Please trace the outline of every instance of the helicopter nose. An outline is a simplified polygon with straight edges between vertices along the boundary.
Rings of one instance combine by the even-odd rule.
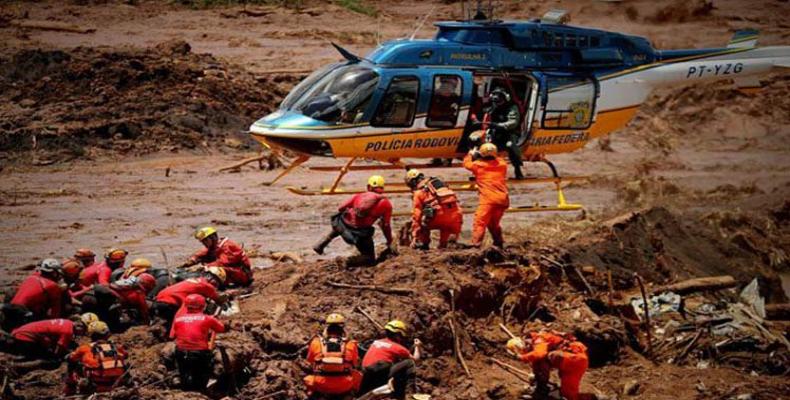
[[[287,137],[283,137],[265,136],[265,141],[270,145],[283,148],[300,153],[318,156],[333,157],[333,152],[331,146],[327,141],[318,139],[291,138]]]

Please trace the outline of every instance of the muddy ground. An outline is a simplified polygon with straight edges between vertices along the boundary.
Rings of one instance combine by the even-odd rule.
[[[250,165],[232,174],[217,169],[259,151],[240,131],[273,108],[304,72],[338,58],[324,40],[333,40],[362,54],[374,47],[378,36],[387,39],[409,35],[424,14],[436,7],[428,22],[460,16],[459,6],[446,2],[363,1],[379,14],[375,17],[352,12],[338,5],[306,1],[300,9],[264,6],[196,8],[156,1],[6,2],[0,8],[0,207],[2,290],[6,292],[27,273],[23,268],[46,256],[65,257],[78,247],[105,248],[120,245],[161,265],[177,265],[199,246],[190,236],[196,225],[211,224],[244,245],[258,269],[252,297],[241,300],[241,314],[232,318],[236,330],[222,339],[250,359],[251,378],[240,379],[239,398],[251,399],[281,391],[274,399],[297,399],[303,396],[298,350],[317,329],[320,316],[336,309],[351,317],[350,330],[360,340],[374,338],[376,331],[354,308],[361,305],[380,321],[399,316],[411,323],[428,347],[429,358],[420,366],[420,388],[438,399],[516,399],[525,385],[489,361],[492,356],[505,361],[500,321],[519,333],[544,325],[574,332],[591,346],[594,365],[585,379],[585,391],[623,398],[623,385],[638,382],[635,399],[725,399],[747,394],[770,400],[788,395],[786,353],[763,340],[758,346],[711,357],[708,335],[679,362],[668,363],[686,346],[665,345],[661,354],[646,356],[645,339],[610,308],[595,306],[607,300],[607,271],[612,270],[614,290],[630,293],[634,288],[633,271],[646,278],[649,287],[698,276],[733,274],[741,288],[756,276],[769,303],[787,302],[779,277],[789,272],[788,200],[790,192],[790,75],[764,77],[765,90],[756,95],[741,94],[726,83],[661,90],[653,95],[628,127],[577,152],[552,159],[565,175],[591,175],[590,182],[567,187],[568,200],[585,204],[585,213],[508,215],[504,223],[508,244],[507,254],[462,250],[426,254],[408,251],[373,270],[343,271],[334,259],[352,252],[338,240],[322,258],[311,254],[309,247],[327,228],[327,220],[339,198],[293,197],[282,188],[262,185],[279,171],[261,171]],[[535,17],[556,6],[572,11],[573,23],[643,35],[663,49],[724,45],[736,28],[760,28],[762,44],[789,44],[786,1],[716,1],[712,9],[699,2],[637,0],[613,4],[602,2],[507,1],[499,9],[504,18]],[[157,355],[162,346],[142,327],[120,336],[130,344],[141,398],[184,398],[163,383]],[[17,392],[30,398],[57,397],[60,371],[29,374],[18,380]],[[459,311],[454,316],[474,378],[468,379],[454,358],[448,324],[451,288]],[[94,33],[81,34],[20,29],[10,22],[23,19],[59,21],[97,29]],[[327,281],[403,287],[415,290],[411,296],[329,288]],[[549,187],[514,188],[513,204],[550,203],[557,201]],[[312,187],[331,184],[331,176],[299,169],[282,184]],[[686,299],[692,304],[734,302],[734,290]],[[267,255],[273,251],[292,251],[307,259],[303,264],[276,263]],[[360,186],[363,173],[349,174],[346,186]],[[398,195],[394,207],[405,211],[409,199]],[[441,170],[440,176],[462,178],[463,171]],[[575,276],[582,268],[594,295]],[[769,330],[786,334],[786,325],[768,323]],[[462,237],[468,241],[471,218],[467,215]],[[387,180],[400,181],[400,172],[385,172]],[[532,174],[546,174],[540,165],[528,167]],[[474,194],[462,194],[462,202],[474,204]],[[417,37],[428,37],[432,31],[428,25]],[[312,165],[333,165],[333,160],[319,160]]]

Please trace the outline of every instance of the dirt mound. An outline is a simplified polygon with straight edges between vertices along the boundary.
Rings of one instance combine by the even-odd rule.
[[[763,293],[769,302],[782,302],[786,300],[777,271],[787,268],[787,262],[784,256],[790,249],[786,224],[776,217],[757,215],[752,213],[720,212],[710,213],[700,220],[679,217],[660,207],[627,214],[607,221],[589,231],[578,234],[566,247],[565,261],[578,266],[591,266],[601,273],[611,269],[616,290],[634,287],[633,273],[638,273],[647,280],[656,284],[703,276],[732,275],[743,287],[756,277],[760,277]],[[605,291],[608,284],[604,272],[588,280],[592,285]]]
[[[9,57],[0,57],[0,98],[3,105],[0,109],[0,153],[5,158],[14,158],[31,151],[53,153],[58,160],[112,152],[136,154],[187,149],[249,148],[252,144],[247,135],[242,133],[255,119],[273,110],[297,77],[258,78],[238,67],[222,62],[210,55],[192,53],[187,42],[175,41],[147,49],[109,50],[93,48],[77,48],[71,51],[55,50],[21,50]]]

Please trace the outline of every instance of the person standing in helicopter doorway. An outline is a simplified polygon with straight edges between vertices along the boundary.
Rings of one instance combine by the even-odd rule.
[[[501,87],[497,87],[490,92],[489,97],[490,102],[489,106],[485,111],[488,117],[484,117],[484,121],[478,121],[474,122],[475,127],[489,128],[492,133],[491,142],[495,144],[498,148],[507,150],[510,162],[513,165],[516,179],[524,179],[521,167],[523,163],[521,157],[521,150],[518,145],[519,131],[521,118],[518,106],[512,101],[509,93]]]

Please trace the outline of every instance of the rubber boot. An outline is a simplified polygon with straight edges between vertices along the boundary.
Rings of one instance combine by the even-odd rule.
[[[313,246],[313,250],[319,255],[323,255],[325,249],[331,242],[336,236],[333,232],[321,239],[318,243]]]
[[[520,165],[516,165],[514,164],[515,179],[519,180],[523,180],[524,178],[524,176],[521,170],[521,166]]]

